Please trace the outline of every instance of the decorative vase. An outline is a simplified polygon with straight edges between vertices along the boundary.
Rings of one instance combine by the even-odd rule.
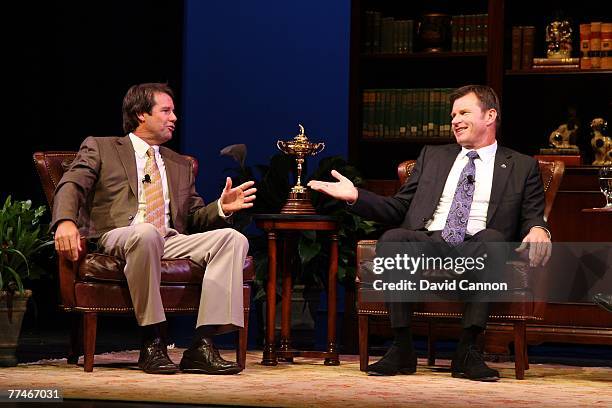
[[[0,367],[9,367],[17,365],[16,351],[18,343],[23,317],[27,307],[27,302],[32,293],[29,289],[22,293],[15,295],[10,295],[5,291],[0,292]]]
[[[428,52],[438,52],[448,50],[449,42],[450,27],[451,15],[440,13],[428,13],[422,15],[418,25],[418,37],[423,51]]]

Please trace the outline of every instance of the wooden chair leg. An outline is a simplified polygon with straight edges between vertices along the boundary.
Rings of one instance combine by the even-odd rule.
[[[435,337],[435,323],[431,320],[428,324],[428,340],[427,344],[428,348],[428,355],[427,353],[428,361],[428,366],[435,366],[435,356],[436,352],[435,345],[436,338]]]
[[[246,357],[248,337],[248,325],[249,311],[245,309],[244,314],[244,327],[238,330],[238,347],[236,351],[236,362],[243,370],[246,366]]]
[[[525,329],[524,347],[525,353],[525,370],[527,370],[530,368],[529,365],[528,349],[527,334],[527,330]]]
[[[359,349],[360,367],[360,371],[366,371],[369,359],[368,348],[368,331],[369,319],[368,315],[359,315],[358,321],[359,341]]]
[[[83,330],[84,352],[84,372],[92,372],[94,359],[96,338],[97,322],[97,313],[89,313],[85,312],[87,313],[83,313]]]
[[[516,379],[520,380],[524,379],[525,369],[526,346],[525,341],[526,336],[525,334],[526,330],[526,326],[525,321],[516,321],[514,324],[514,341],[515,363],[515,371]]]
[[[79,357],[82,353],[83,335],[83,328],[81,320],[81,313],[71,313],[70,316],[71,323],[70,342],[70,347],[67,359],[68,364],[77,364]]]

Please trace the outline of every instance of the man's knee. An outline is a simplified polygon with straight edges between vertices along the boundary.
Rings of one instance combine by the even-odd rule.
[[[472,237],[472,241],[485,242],[506,242],[505,238],[503,234],[495,229],[489,228],[482,230],[477,233]]]
[[[423,232],[410,230],[403,228],[396,228],[385,231],[379,239],[380,242],[410,242],[421,241],[420,236],[424,235]]]
[[[164,245],[164,240],[159,232],[156,227],[149,223],[142,223],[134,226],[134,228],[127,242],[128,248],[135,246],[144,246],[148,248],[156,247],[162,249]]]
[[[245,248],[247,251],[249,247],[249,242],[245,235],[231,228],[227,228],[220,230],[224,235],[224,239],[229,242],[231,242],[241,248]]]

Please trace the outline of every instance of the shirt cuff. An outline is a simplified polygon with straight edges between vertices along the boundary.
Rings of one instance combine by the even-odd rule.
[[[218,214],[222,219],[226,219],[232,216],[233,214],[234,213],[230,213],[226,215],[223,211],[222,208],[220,201],[221,200],[217,200]]]
[[[353,206],[357,202],[359,194],[359,190],[357,188],[357,199],[356,197],[355,201],[351,202],[349,201],[345,201],[345,203],[349,206]]]

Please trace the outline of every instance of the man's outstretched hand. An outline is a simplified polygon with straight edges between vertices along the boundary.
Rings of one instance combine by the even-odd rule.
[[[339,182],[327,182],[315,180],[308,181],[308,186],[314,190],[320,192],[327,194],[339,200],[343,200],[352,204],[358,199],[358,191],[351,181],[335,170],[331,170],[331,175]]]
[[[225,186],[221,194],[220,201],[221,207],[224,214],[229,215],[234,212],[240,211],[240,210],[253,207],[253,202],[256,198],[255,193],[257,188],[251,187],[254,185],[254,181],[248,181],[236,187],[232,188],[232,181],[230,177],[227,177]]]

